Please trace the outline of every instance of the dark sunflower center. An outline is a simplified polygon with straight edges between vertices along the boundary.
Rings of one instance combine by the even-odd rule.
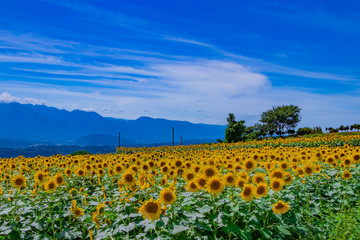
[[[59,175],[56,179],[56,181],[59,185],[60,184],[63,182],[63,178],[60,176]]]
[[[217,181],[212,181],[210,185],[211,189],[216,190],[220,188],[220,182],[216,180]]]
[[[282,178],[283,176],[281,172],[275,172],[274,175],[274,177],[278,178]]]
[[[265,187],[263,186],[259,186],[257,189],[257,194],[261,194],[260,195],[264,193],[265,191]]]
[[[205,173],[208,177],[210,177],[214,175],[215,173],[213,169],[207,169]]]
[[[195,183],[191,183],[190,186],[191,189],[196,189],[197,187]]]
[[[19,178],[18,178],[15,180],[15,184],[19,186],[23,184],[24,183],[23,179]]]
[[[165,193],[164,196],[164,200],[168,202],[172,201],[173,199],[173,197],[171,193]]]
[[[284,208],[286,206],[284,204],[280,203],[279,203],[274,207],[279,210],[280,210]]]
[[[192,180],[194,177],[195,176],[191,173],[188,173],[187,176],[187,180]]]
[[[234,181],[234,177],[230,176],[228,176],[226,180],[228,183],[233,183]]]
[[[127,174],[125,177],[125,181],[128,182],[132,182],[133,180],[133,176],[131,174]]]
[[[247,169],[251,169],[252,168],[254,164],[251,162],[249,160],[246,164],[246,167]]]
[[[204,186],[206,185],[206,180],[202,178],[198,180],[199,185]]]
[[[280,182],[276,181],[275,180],[272,184],[273,188],[274,188],[276,189],[280,187]]]
[[[150,202],[148,204],[147,202],[146,208],[146,212],[151,213],[156,213],[158,209],[158,205],[156,203]]]
[[[247,187],[246,187],[243,192],[244,197],[245,196],[247,196],[251,195],[251,191],[252,193],[251,188]]]

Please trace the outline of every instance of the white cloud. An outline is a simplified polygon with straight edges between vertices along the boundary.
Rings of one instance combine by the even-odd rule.
[[[161,76],[168,85],[181,91],[197,95],[201,94],[206,95],[212,95],[212,97],[220,96],[229,97],[241,94],[247,94],[256,91],[260,88],[270,85],[270,83],[265,75],[252,72],[242,65],[233,62],[214,60],[199,60],[201,61],[185,62],[177,62],[166,64],[160,64],[152,66],[151,67],[156,75],[157,72],[159,78]]]
[[[83,111],[89,112],[93,112],[97,111],[93,108],[89,107],[88,108],[84,108],[80,109]]]
[[[28,98],[24,98],[23,101],[26,103],[34,105],[42,105],[46,104],[46,101],[41,99]]]
[[[0,102],[5,103],[16,102],[20,100],[21,99],[13,96],[7,92],[4,92],[0,94]]]
[[[5,103],[17,102],[22,103],[36,105],[42,105],[46,103],[46,101],[44,100],[32,98],[26,98],[28,97],[22,98],[21,98],[13,96],[7,92],[4,92],[0,94],[0,102]]]

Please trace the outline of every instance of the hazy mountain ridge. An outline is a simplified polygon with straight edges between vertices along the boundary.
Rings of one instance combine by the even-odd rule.
[[[14,103],[0,103],[0,138],[4,138],[0,143],[0,147],[13,147],[17,140],[22,147],[38,144],[60,145],[67,144],[99,146],[103,145],[116,146],[118,142],[118,132],[121,132],[121,144],[129,146],[167,143],[171,143],[172,139],[172,127],[175,127],[175,142],[180,142],[180,136],[182,135],[185,142],[215,141],[219,138],[224,138],[224,131],[226,126],[217,125],[197,124],[184,121],[174,121],[163,119],[156,119],[148,117],[141,117],[135,120],[127,120],[104,117],[94,112],[87,112],[79,110],[69,111],[41,105],[37,105]],[[12,143],[6,144],[6,139],[16,141]]]

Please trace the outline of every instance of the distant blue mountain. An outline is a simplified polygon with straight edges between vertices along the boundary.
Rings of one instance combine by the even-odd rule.
[[[175,127],[175,142],[180,143],[180,136],[183,136],[184,142],[215,142],[218,138],[223,139],[226,126],[202,124],[196,124],[185,121],[174,121],[163,119],[156,119],[148,117],[141,117],[135,120],[128,120],[103,117],[95,112],[87,112],[78,110],[68,111],[42,105],[37,105],[14,103],[0,103],[0,138],[14,140],[20,140],[21,146],[29,144],[71,144],[93,146],[116,146],[118,142],[118,132],[121,132],[121,139],[122,145],[132,146],[137,145],[144,145],[166,143],[171,143],[172,139],[172,127]],[[4,140],[0,142],[0,146]]]

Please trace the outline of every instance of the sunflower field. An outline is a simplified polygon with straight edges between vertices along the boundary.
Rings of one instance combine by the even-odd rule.
[[[21,157],[0,159],[1,180],[0,185],[0,239],[360,239],[360,134],[347,134],[324,135],[316,137],[275,139],[228,144],[224,143],[169,147],[145,148],[119,148],[115,154],[41,157],[29,158]]]

